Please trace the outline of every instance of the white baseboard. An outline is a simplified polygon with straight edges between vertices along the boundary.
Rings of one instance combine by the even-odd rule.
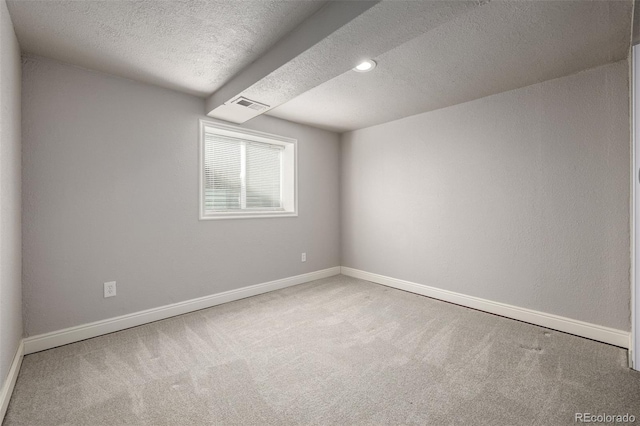
[[[24,354],[24,345],[22,340],[21,340],[13,360],[8,374],[0,390],[0,424],[2,423],[8,407],[9,403],[21,366]]]
[[[163,306],[104,320],[30,337],[24,339],[24,353],[28,354],[87,339],[179,315],[233,301],[316,280],[340,274],[340,266],[286,278],[250,286]]]
[[[630,333],[628,332],[538,311],[492,301],[402,280],[363,271],[347,267],[341,267],[342,274],[433,298],[517,320],[595,340],[624,348],[629,348]]]
[[[327,269],[255,285],[130,314],[30,337],[24,339],[24,355],[87,339],[202,309],[303,283],[336,275],[341,273],[347,275],[403,290],[514,319],[614,345],[625,348],[629,347],[630,332],[628,332],[529,309],[492,301],[385,276],[346,267],[335,267]]]

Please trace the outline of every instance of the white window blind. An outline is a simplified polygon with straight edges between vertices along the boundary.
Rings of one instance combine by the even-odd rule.
[[[281,192],[281,147],[262,143],[246,143],[246,209],[282,209]]]
[[[272,211],[283,210],[282,201],[282,146],[273,144],[252,141],[206,132],[204,136],[204,193],[204,207],[206,212],[253,211]]]

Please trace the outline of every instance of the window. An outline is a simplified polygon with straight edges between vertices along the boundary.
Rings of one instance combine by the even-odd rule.
[[[208,121],[200,120],[200,219],[218,219],[264,217],[297,216],[296,189],[296,154],[297,140]]]

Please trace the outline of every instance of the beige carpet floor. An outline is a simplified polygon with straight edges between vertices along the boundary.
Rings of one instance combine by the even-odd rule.
[[[632,413],[640,424],[640,374],[626,368],[627,352],[620,348],[469,309],[345,276],[328,278],[26,356],[3,425],[291,425],[295,424],[328,425],[418,424],[427,425],[573,425],[575,412],[618,414]]]

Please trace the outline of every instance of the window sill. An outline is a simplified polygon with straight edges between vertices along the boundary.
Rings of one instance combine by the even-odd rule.
[[[233,219],[250,219],[263,218],[286,217],[296,217],[298,216],[297,212],[277,211],[279,212],[259,212],[261,213],[254,212],[248,213],[244,212],[238,213],[224,213],[214,214],[200,215],[199,220],[210,220]]]

